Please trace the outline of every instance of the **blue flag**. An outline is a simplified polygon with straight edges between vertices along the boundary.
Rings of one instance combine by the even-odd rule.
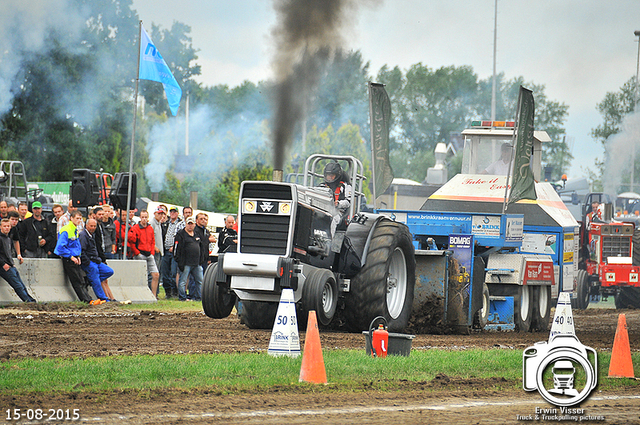
[[[171,112],[175,116],[177,113],[182,93],[181,89],[169,68],[145,30],[141,24],[140,62],[139,67],[139,79],[144,79],[162,83],[164,88]]]

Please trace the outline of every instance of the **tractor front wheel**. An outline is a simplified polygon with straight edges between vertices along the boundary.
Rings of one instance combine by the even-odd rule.
[[[217,263],[207,268],[203,279],[202,292],[202,303],[205,314],[209,317],[218,319],[228,317],[234,306],[236,299],[235,293],[229,289],[229,283],[218,284],[215,280],[218,267]]]

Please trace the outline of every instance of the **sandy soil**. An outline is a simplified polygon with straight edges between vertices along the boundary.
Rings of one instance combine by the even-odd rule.
[[[383,392],[364,387],[347,393],[330,385],[317,390],[295,386],[266,389],[251,394],[222,395],[203,389],[191,391],[163,390],[152,392],[127,391],[107,394],[80,392],[45,395],[0,395],[1,414],[6,418],[6,408],[80,408],[81,422],[102,423],[283,423],[395,423],[438,423],[448,421],[459,423],[521,423],[529,415],[535,417],[536,409],[550,408],[537,393],[496,391],[500,378],[466,380],[440,375],[428,382],[406,383],[397,391]],[[200,312],[167,312],[128,310],[110,305],[75,309],[52,304],[34,311],[23,306],[13,309],[0,309],[0,360],[27,358],[179,353],[201,353],[263,351],[268,347],[270,331],[248,330],[234,316],[220,320],[209,319]],[[548,337],[546,333],[479,332],[468,335],[417,335],[413,342],[413,350],[437,348],[459,349],[470,348],[500,348],[521,350]],[[640,423],[640,398],[635,388],[611,393],[594,393],[584,405],[584,415],[603,416],[608,423]],[[619,311],[607,309],[590,309],[582,312],[574,311],[577,335],[581,342],[600,351],[611,350]],[[364,338],[361,334],[321,331],[321,342],[324,349],[364,349]],[[631,350],[640,351],[640,311],[626,310]]]

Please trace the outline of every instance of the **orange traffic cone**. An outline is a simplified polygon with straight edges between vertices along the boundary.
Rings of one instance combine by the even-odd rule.
[[[321,349],[321,345],[316,315],[316,311],[309,311],[307,328],[305,338],[303,355],[301,368],[299,382],[320,383],[327,383],[326,372],[322,353]]]
[[[615,377],[634,378],[634,373],[630,349],[627,324],[625,314],[619,314],[618,323],[613,346],[608,377]]]

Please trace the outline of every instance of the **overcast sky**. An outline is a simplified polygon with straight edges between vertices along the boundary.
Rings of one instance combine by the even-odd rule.
[[[636,0],[508,0],[498,0],[497,70],[504,73],[507,79],[522,76],[528,81],[545,85],[547,98],[569,105],[569,117],[566,123],[567,134],[573,142],[572,153],[575,158],[568,178],[580,177],[584,166],[593,168],[595,158],[604,155],[601,146],[589,134],[602,120],[595,108],[607,92],[616,91],[636,73],[638,43],[633,30],[640,30],[640,1]],[[388,0],[373,6],[361,7],[354,15],[347,36],[347,48],[361,51],[364,60],[370,62],[370,72],[373,76],[385,64],[406,69],[419,61],[433,69],[450,65],[471,65],[481,79],[492,76],[493,58],[494,0]],[[270,79],[270,32],[276,19],[271,2],[266,0],[187,0],[183,2],[172,0],[133,0],[134,6],[147,29],[154,23],[168,29],[175,20],[191,25],[194,48],[200,49],[198,63],[202,65],[201,82],[207,85],[228,84],[231,88],[247,80],[254,82]]]

